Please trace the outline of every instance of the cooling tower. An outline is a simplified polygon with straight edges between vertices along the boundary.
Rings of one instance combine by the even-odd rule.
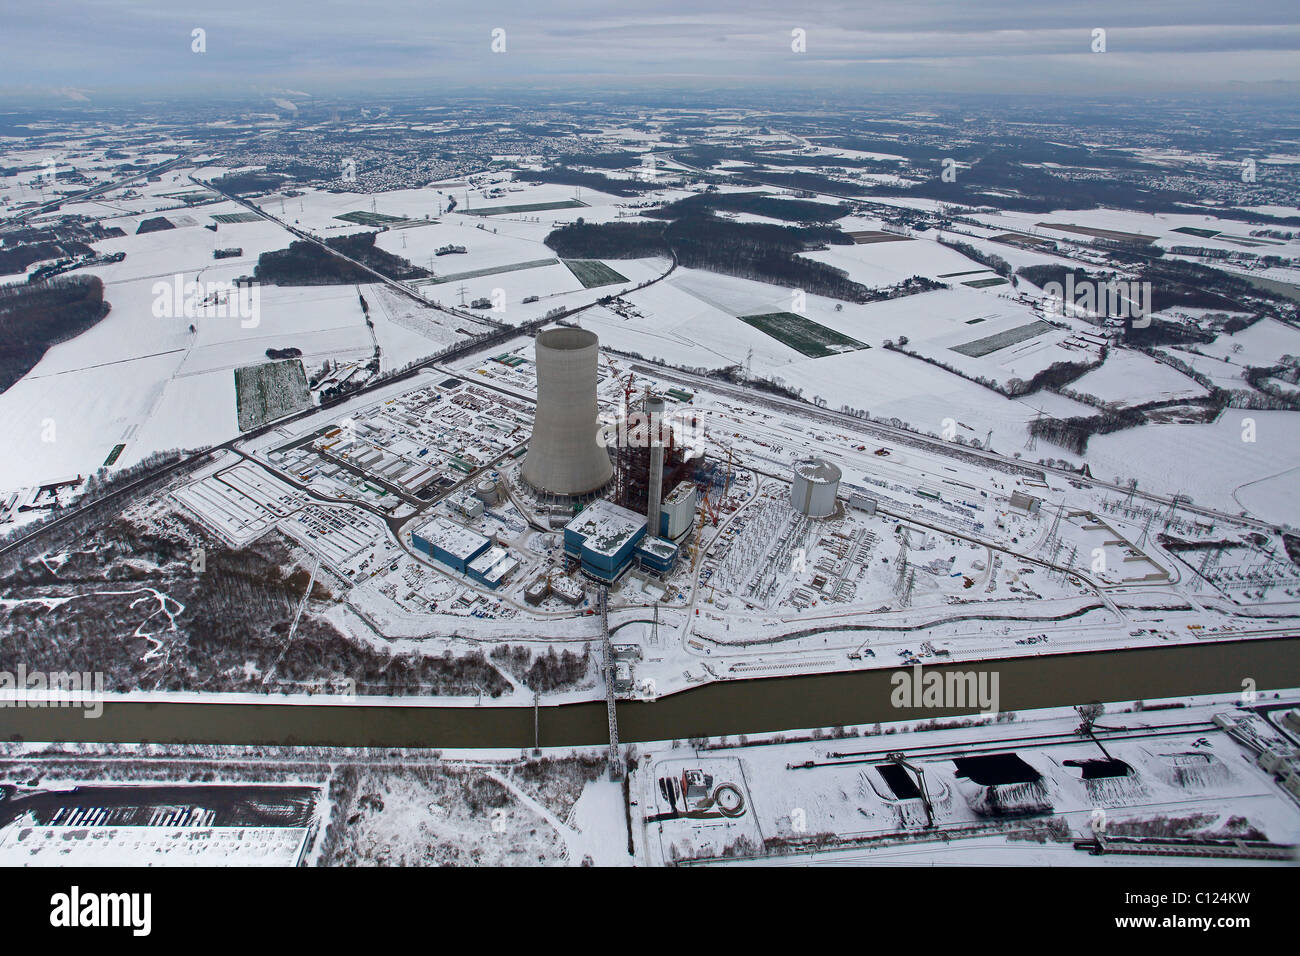
[[[576,328],[557,328],[541,332],[536,339],[537,406],[533,430],[522,469],[523,479],[536,490],[561,495],[584,495],[598,490],[611,479],[612,467],[608,454],[598,441],[596,390],[597,383],[598,339],[593,332]]]

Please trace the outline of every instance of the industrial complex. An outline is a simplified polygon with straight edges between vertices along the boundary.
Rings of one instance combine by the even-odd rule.
[[[788,403],[752,400],[712,383],[621,358],[586,329],[562,324],[443,366],[245,443],[243,455],[219,460],[173,494],[177,504],[237,548],[276,527],[318,559],[316,577],[347,590],[347,607],[373,632],[425,642],[429,633],[458,634],[466,618],[488,642],[562,633],[575,647],[608,648],[609,671],[592,673],[589,690],[604,683],[619,697],[652,699],[699,682],[979,657],[993,645],[1010,657],[1055,648],[1283,634],[1285,623],[1262,617],[1250,605],[1297,597],[1300,585],[1275,543],[1240,534],[1221,568],[1193,547],[1235,527],[1230,517],[1207,521],[1173,503],[1096,489],[1064,500],[1085,487],[1035,466],[897,432],[845,416],[815,415]],[[1202,582],[1197,604],[1179,603],[1190,582]],[[1059,621],[1050,634],[1037,620],[1045,615]]]
[[[242,867],[924,865],[1023,866],[963,894],[1001,945],[1109,928],[1248,928],[1262,897],[1241,870],[1283,873],[1300,861],[1300,142],[1296,129],[1300,3],[1039,4],[865,3],[655,5],[616,17],[595,3],[509,4],[412,17],[409,4],[232,3],[159,18],[152,4],[73,0],[0,14],[14,76],[0,124],[0,591],[0,866]],[[176,877],[120,889],[66,870],[49,890],[17,880],[19,928],[93,927],[192,937]],[[263,893],[257,915],[284,936],[338,908],[314,886],[307,907]],[[1083,867],[1071,914],[1027,903],[1047,868]],[[928,898],[924,876],[886,881],[885,898]],[[1131,866],[1166,863],[1173,897]]]

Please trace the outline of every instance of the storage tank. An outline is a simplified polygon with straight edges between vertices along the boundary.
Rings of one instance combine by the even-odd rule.
[[[542,332],[536,337],[535,353],[538,394],[534,426],[522,468],[523,479],[535,490],[560,495],[586,495],[606,485],[612,476],[612,463],[598,440],[596,389],[598,378],[598,337],[590,331],[577,328],[557,328]]]
[[[795,462],[792,475],[791,500],[792,507],[801,514],[815,518],[825,517],[834,514],[841,472],[837,466],[820,458],[810,458]]]
[[[498,489],[497,482],[490,478],[486,478],[478,482],[474,490],[474,495],[487,506],[491,506],[496,504],[498,500]]]

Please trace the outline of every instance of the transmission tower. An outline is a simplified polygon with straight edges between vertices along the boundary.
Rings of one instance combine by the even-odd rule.
[[[1199,580],[1195,582],[1195,589],[1198,590],[1202,581],[1214,585],[1210,576],[1216,572],[1222,553],[1222,548],[1214,548],[1206,550],[1198,570]]]
[[[897,569],[896,579],[894,589],[896,595],[902,595],[905,589],[908,572],[908,547],[906,537],[900,544],[898,555],[896,559]]]
[[[1025,446],[1025,450],[1036,450],[1036,436],[1035,425],[1042,419],[1043,415],[1042,411],[1038,409],[1033,420],[1030,425],[1028,437]]]
[[[1075,566],[1078,550],[1078,544],[1072,546],[1068,557],[1067,557],[1061,570],[1062,582],[1069,580],[1070,572]]]
[[[915,569],[909,571],[900,603],[902,607],[910,607],[915,579]]]
[[[1145,547],[1147,543],[1150,527],[1155,515],[1155,511],[1148,511],[1138,543],[1139,547]]]
[[[1125,508],[1131,506],[1136,490],[1138,483],[1136,478],[1130,478],[1128,482],[1129,490],[1127,498],[1125,500]]]
[[[1163,523],[1163,529],[1168,529],[1174,518],[1176,512],[1179,505],[1187,497],[1178,492],[1171,498],[1169,510],[1166,514]]]
[[[1058,545],[1059,528],[1064,508],[1064,501],[1059,504],[1047,537],[1044,543],[1044,547],[1051,548]]]

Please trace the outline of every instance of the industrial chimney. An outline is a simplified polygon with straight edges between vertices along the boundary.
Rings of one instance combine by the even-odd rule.
[[[648,489],[647,494],[647,535],[658,536],[660,529],[660,512],[662,493],[664,458],[664,445],[661,434],[663,417],[665,406],[663,399],[657,396],[649,395],[646,401],[646,410],[650,448]]]
[[[535,350],[538,395],[532,435],[522,469],[523,479],[535,490],[552,494],[575,496],[595,492],[610,480],[613,469],[607,453],[598,441],[596,390],[598,365],[598,337],[590,331],[577,328],[557,328],[542,332],[537,336]]]

